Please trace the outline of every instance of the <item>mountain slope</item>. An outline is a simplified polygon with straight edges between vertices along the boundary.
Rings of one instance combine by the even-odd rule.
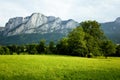
[[[64,35],[60,33],[51,33],[41,34],[37,33],[33,33],[31,34],[23,34],[10,36],[5,37],[7,36],[0,36],[0,45],[10,45],[15,44],[19,45],[26,44],[39,43],[41,39],[45,39],[47,44],[51,41],[54,41],[55,43],[63,37],[67,35]]]
[[[118,17],[115,21],[111,22],[102,23],[101,25],[104,32],[108,38],[109,38],[116,43],[120,43],[120,17]]]

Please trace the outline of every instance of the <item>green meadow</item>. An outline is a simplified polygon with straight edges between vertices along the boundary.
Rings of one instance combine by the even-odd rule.
[[[102,58],[87,58],[77,57],[65,56],[47,55],[0,55],[0,80],[120,80],[120,58],[109,57],[108,59]]]

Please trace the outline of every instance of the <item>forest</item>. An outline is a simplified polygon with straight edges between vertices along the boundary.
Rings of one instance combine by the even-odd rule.
[[[46,40],[42,39],[43,40],[40,40],[39,44],[33,43],[25,45],[14,45],[0,46],[0,55],[12,55],[19,54],[17,55],[24,54],[36,55],[43,54],[48,54],[63,55],[78,56],[82,57],[86,57],[91,58],[89,57],[103,56],[107,58],[109,56],[114,56],[119,57],[120,55],[120,45],[114,43],[106,37],[104,33],[100,27],[100,24],[96,21],[92,21],[88,20],[90,21],[85,21],[80,23],[78,27],[74,29],[65,37],[61,39],[56,43],[53,41],[49,42],[49,44],[46,44]]]

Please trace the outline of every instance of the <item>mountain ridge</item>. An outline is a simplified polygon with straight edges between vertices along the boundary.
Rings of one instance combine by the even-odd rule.
[[[21,34],[37,33],[42,33],[40,34],[55,32],[63,33],[67,33],[66,30],[67,32],[66,28],[76,28],[74,27],[78,26],[79,23],[75,21],[70,19],[71,20],[67,20],[63,21],[58,17],[50,16],[46,16],[42,14],[38,13],[33,13],[32,15],[24,18],[22,17],[18,17],[9,19],[9,21],[7,23],[5,27],[5,29],[3,33],[3,35],[8,36],[16,35]]]
[[[120,35],[119,37],[120,33],[120,17],[117,18],[113,21],[109,22],[101,23],[101,26],[103,30],[107,37],[113,41],[114,42],[119,44],[120,42]]]

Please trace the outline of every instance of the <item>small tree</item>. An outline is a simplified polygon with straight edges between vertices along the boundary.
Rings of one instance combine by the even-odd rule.
[[[56,48],[56,53],[58,54],[67,55],[71,55],[69,54],[68,53],[68,38],[63,38],[57,43]]]
[[[5,52],[2,46],[0,46],[0,55],[6,54],[5,53]]]
[[[9,55],[10,53],[9,49],[5,46],[0,46],[0,55]]]
[[[119,44],[116,48],[116,56],[119,56],[120,58],[120,46]]]
[[[10,45],[6,47],[9,49],[10,53],[10,55],[12,55],[14,51],[12,45],[11,47]]]
[[[3,48],[4,52],[4,55],[9,55],[10,53],[9,47],[8,49],[5,45]]]
[[[27,45],[26,49],[28,50],[26,50],[29,54],[33,54],[31,55],[36,54],[38,53],[36,49],[36,45],[34,44],[30,44],[32,45]]]
[[[53,41],[52,40],[49,44],[49,50],[50,54],[53,53],[51,54],[55,53],[55,45]]]
[[[21,48],[22,47],[18,46],[17,46],[16,50],[17,48],[16,53],[19,55],[21,52]]]
[[[46,46],[45,45],[45,40],[41,40],[38,46],[37,45],[37,50],[39,54],[46,52],[45,51]]]

